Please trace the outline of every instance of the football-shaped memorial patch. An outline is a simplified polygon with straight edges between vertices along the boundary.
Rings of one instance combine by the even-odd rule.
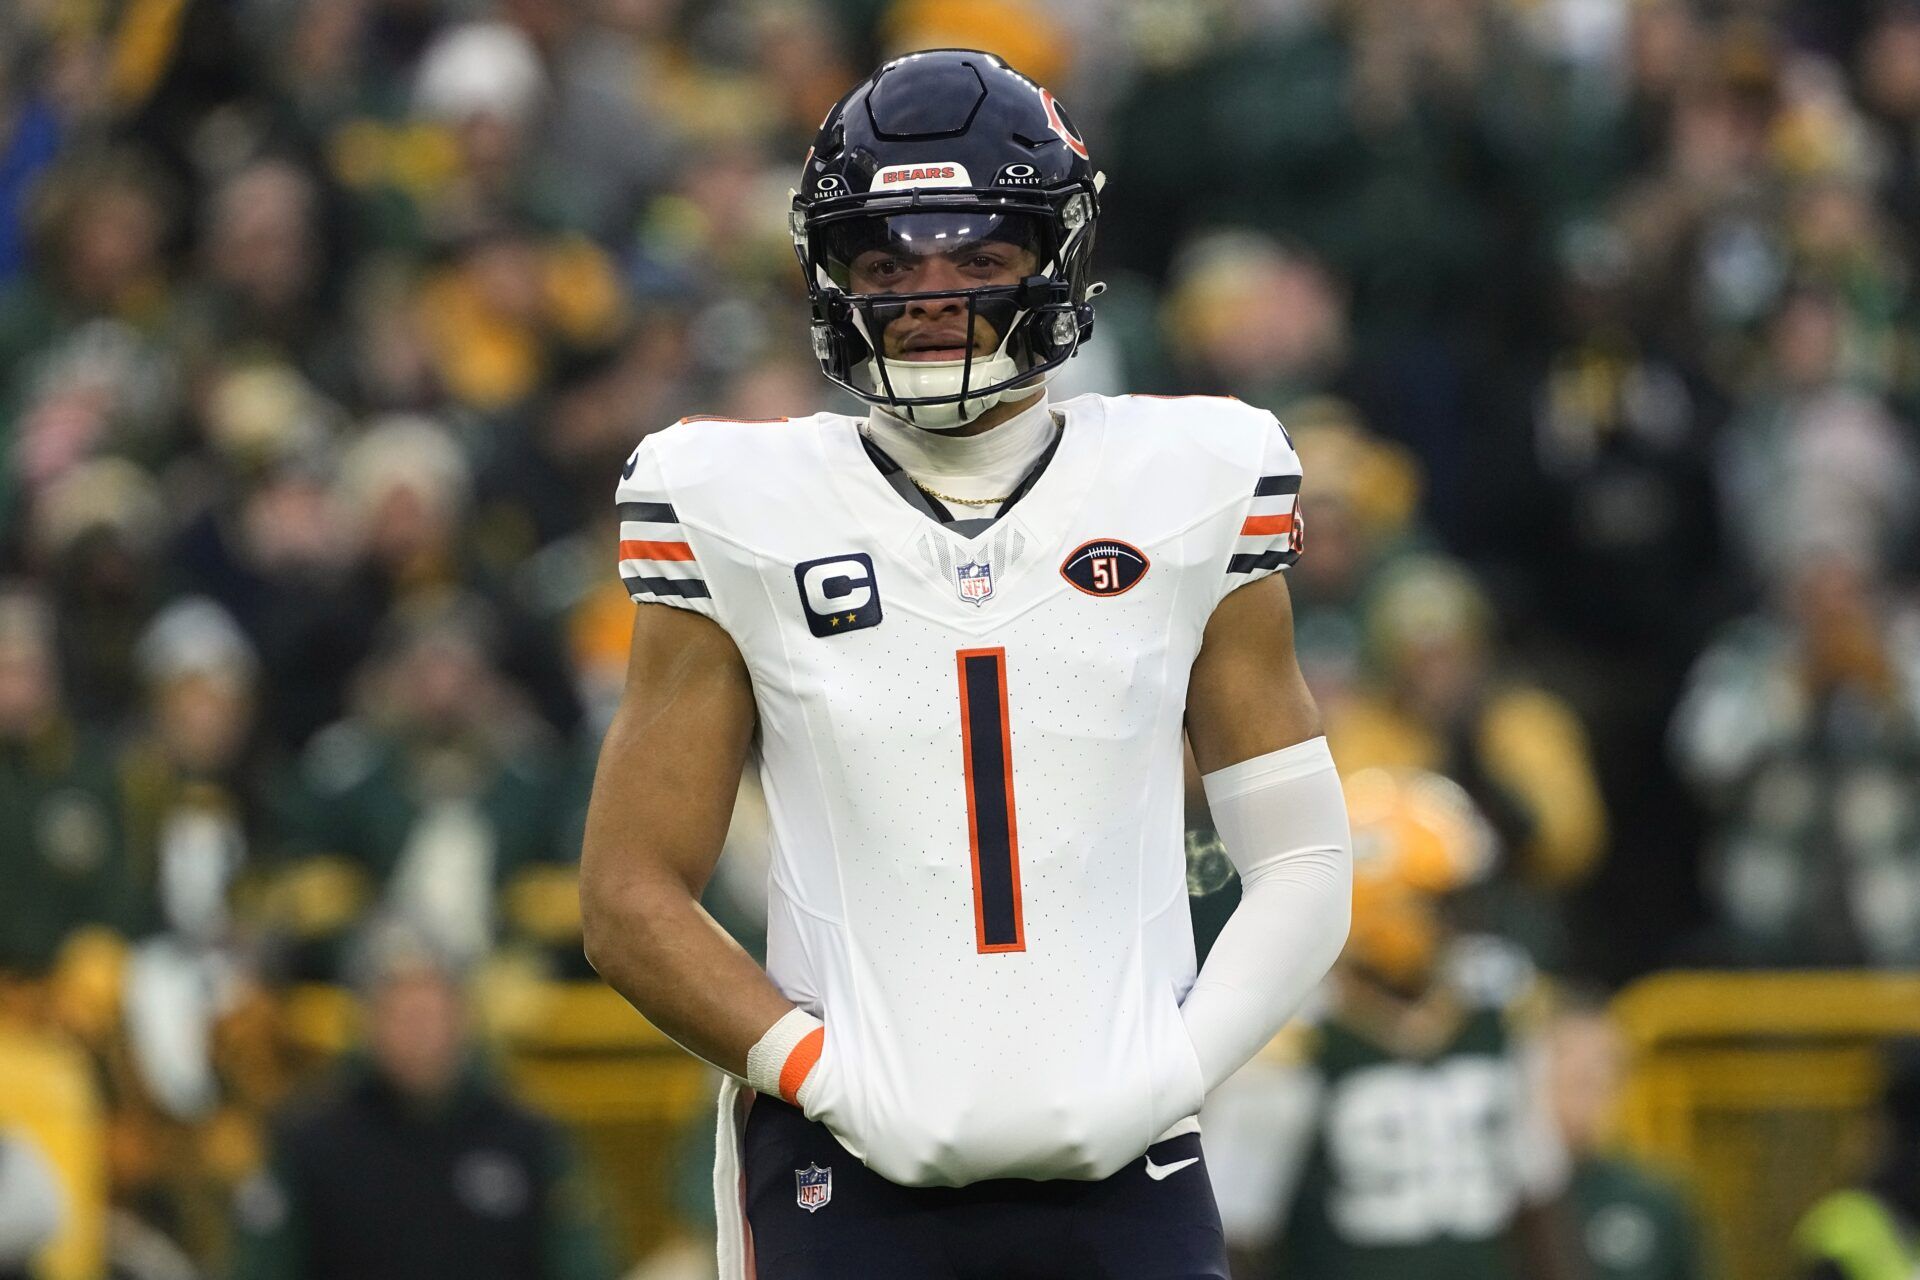
[[[1061,566],[1061,575],[1083,593],[1103,597],[1121,594],[1133,587],[1151,567],[1148,558],[1138,549],[1123,541],[1107,538],[1086,542],[1071,552]]]

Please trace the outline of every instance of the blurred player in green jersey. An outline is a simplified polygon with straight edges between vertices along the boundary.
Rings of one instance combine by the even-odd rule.
[[[1569,1170],[1567,1156],[1545,1108],[1523,1030],[1534,987],[1531,969],[1517,951],[1492,939],[1459,934],[1449,925],[1449,904],[1485,881],[1495,859],[1495,837],[1464,791],[1446,778],[1422,771],[1368,769],[1345,780],[1355,843],[1354,923],[1348,945],[1316,1011],[1300,1019],[1214,1094],[1202,1115],[1238,1277],[1296,1280],[1571,1280],[1585,1275],[1563,1205]]]

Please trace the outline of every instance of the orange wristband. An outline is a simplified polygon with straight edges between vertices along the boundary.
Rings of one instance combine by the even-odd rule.
[[[824,1026],[819,1019],[797,1007],[782,1016],[748,1052],[746,1083],[757,1092],[778,1096],[794,1106],[800,1106],[800,1092],[821,1055],[824,1043]]]
[[[816,1027],[804,1037],[788,1056],[780,1072],[778,1090],[781,1097],[791,1104],[798,1106],[800,1091],[821,1055],[824,1042],[824,1027]]]

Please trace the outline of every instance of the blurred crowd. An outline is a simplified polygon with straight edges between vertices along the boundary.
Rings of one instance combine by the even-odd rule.
[[[228,1193],[262,1165],[262,1121],[292,1080],[284,989],[347,980],[350,942],[372,918],[403,920],[446,966],[584,979],[572,877],[594,753],[622,679],[631,606],[614,571],[613,481],[637,438],[692,412],[757,417],[849,410],[812,367],[785,214],[799,160],[827,106],[888,52],[955,45],[990,48],[1061,95],[1107,174],[1099,332],[1056,391],[1228,393],[1277,411],[1304,454],[1308,552],[1292,575],[1301,652],[1341,767],[1432,770],[1464,788],[1499,849],[1474,919],[1549,971],[1613,983],[1664,964],[1904,966],[1920,961],[1920,436],[1920,3],[1866,0],[16,0],[0,8],[0,1019],[77,1037],[112,1099],[111,1198],[197,1258],[223,1256]],[[721,912],[754,935],[750,873]]]

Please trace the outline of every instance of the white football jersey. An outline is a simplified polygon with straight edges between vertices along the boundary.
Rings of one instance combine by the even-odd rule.
[[[751,674],[758,712],[757,759],[772,825],[767,971],[782,992],[826,1023],[824,1057],[850,1102],[831,1122],[850,1149],[896,1183],[954,1186],[992,1177],[1104,1178],[1199,1108],[1203,1086],[1177,1007],[1196,975],[1183,854],[1182,728],[1189,674],[1214,605],[1230,590],[1291,563],[1298,551],[1299,460],[1274,416],[1230,399],[1084,396],[1053,405],[1064,423],[1055,453],[1028,492],[985,531],[965,539],[907,503],[862,448],[859,419],[835,414],[761,424],[692,419],[644,440],[619,484],[622,576],[635,600],[692,609],[715,619],[734,639]]]

